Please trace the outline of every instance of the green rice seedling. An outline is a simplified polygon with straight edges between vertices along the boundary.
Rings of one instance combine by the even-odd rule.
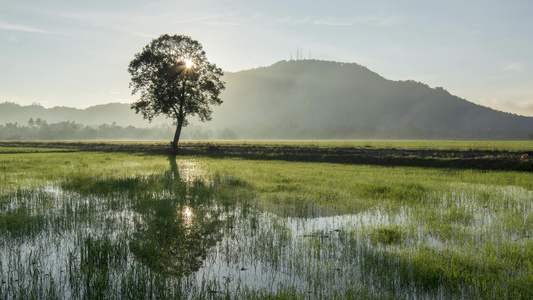
[[[371,231],[370,235],[370,239],[373,244],[392,245],[400,244],[402,239],[402,234],[400,228],[396,225],[392,225],[394,226],[389,226],[376,228]]]

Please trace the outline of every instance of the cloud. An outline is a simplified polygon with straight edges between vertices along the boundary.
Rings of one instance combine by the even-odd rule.
[[[56,32],[50,31],[45,30],[26,25],[18,24],[10,24],[0,23],[0,30],[14,31],[23,32],[35,33],[52,34],[57,34]]]
[[[503,67],[502,71],[522,71],[526,69],[526,65],[524,63],[518,62],[512,62],[514,63],[510,63]]]
[[[121,95],[122,93],[121,91],[117,89],[113,89],[113,90],[106,93],[109,95]]]
[[[273,26],[296,25],[308,25],[329,26],[346,27],[360,25],[383,27],[396,25],[404,21],[404,17],[396,15],[373,15],[369,16],[339,17],[329,15],[325,16],[309,15],[298,16],[288,15],[270,15],[263,13],[253,13],[249,14],[241,12],[233,12],[225,14],[217,14],[206,16],[187,18],[174,21],[175,24],[186,24],[188,23],[210,25],[228,25],[237,26],[252,25]]]
[[[348,26],[363,25],[383,27],[396,25],[404,21],[406,19],[400,16],[394,15],[388,15],[384,16],[380,15],[373,15],[369,16],[363,16],[347,18],[341,18],[328,16],[326,17],[322,17],[312,22],[316,25],[333,26]]]
[[[485,99],[481,101],[482,105],[498,110],[512,113],[524,116],[533,116],[533,101],[529,100],[522,101],[516,102],[502,100],[490,99]]]
[[[197,17],[179,20],[172,22],[175,24],[181,24],[194,23],[208,25],[224,25],[237,26],[242,25],[236,19],[237,13],[230,13],[228,14],[219,14],[207,16]]]

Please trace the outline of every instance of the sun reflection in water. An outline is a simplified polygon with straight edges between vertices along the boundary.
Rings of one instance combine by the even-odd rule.
[[[183,223],[184,227],[188,228],[192,227],[192,226],[194,215],[192,208],[188,206],[184,206],[184,207],[181,213],[181,217],[183,218]]]

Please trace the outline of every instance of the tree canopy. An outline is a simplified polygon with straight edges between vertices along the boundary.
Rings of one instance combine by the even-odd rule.
[[[134,110],[150,121],[155,117],[161,115],[173,118],[177,127],[172,145],[172,150],[176,152],[182,127],[188,125],[188,117],[197,115],[202,122],[211,120],[211,105],[220,105],[222,101],[219,96],[225,84],[221,79],[223,71],[214,64],[210,63],[200,43],[188,36],[180,35],[169,36],[165,34],[147,44],[141,52],[136,54],[133,60],[129,64],[128,71],[131,75],[130,89],[132,87],[132,94],[140,94],[139,99],[130,106]]]

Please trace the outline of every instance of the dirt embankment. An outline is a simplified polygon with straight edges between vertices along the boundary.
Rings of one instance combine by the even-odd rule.
[[[203,147],[190,147],[186,146],[181,148],[181,155],[188,155],[199,154],[203,155],[239,157],[250,159],[275,159],[295,161],[303,161],[349,163],[386,165],[393,166],[417,166],[484,169],[533,171],[533,160],[527,160],[521,159],[522,153],[502,151],[467,151],[433,150],[387,149],[334,148],[284,146],[280,147],[258,146],[224,146],[211,145]]]

